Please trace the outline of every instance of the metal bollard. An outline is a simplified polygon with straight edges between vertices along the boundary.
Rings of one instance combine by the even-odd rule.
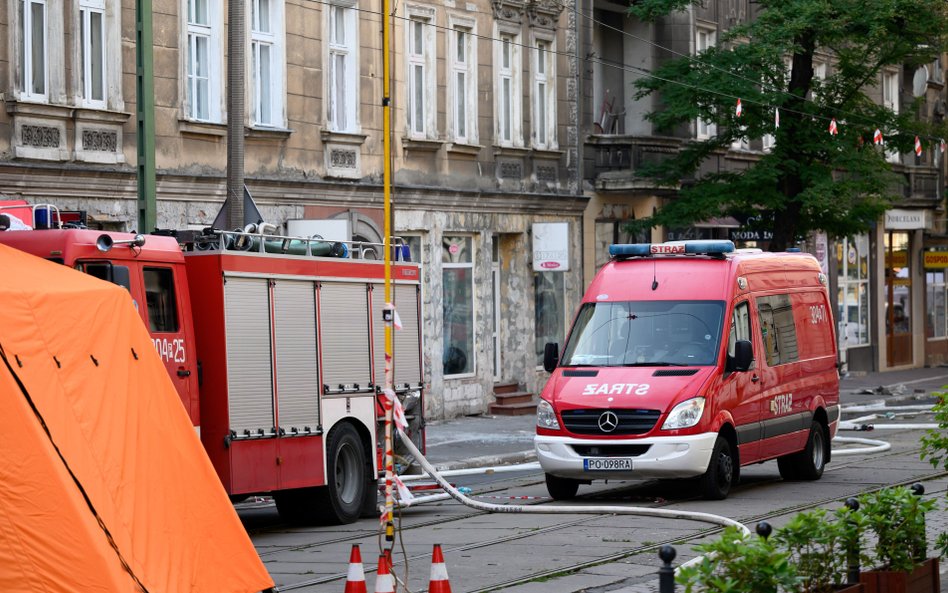
[[[772,528],[770,524],[765,521],[760,521],[756,527],[756,531],[758,535],[766,540],[770,536],[772,532]]]
[[[917,560],[924,560],[927,556],[927,528],[925,522],[925,516],[923,512],[920,519],[921,523],[921,528],[923,535],[921,546]],[[910,488],[915,496],[921,497],[925,492],[924,486],[920,483],[915,483]]]
[[[666,544],[661,547],[658,555],[664,564],[659,570],[659,593],[675,593],[674,569],[671,564],[676,556],[676,551],[674,547]]]
[[[859,583],[860,566],[859,561],[860,551],[859,538],[858,534],[854,541],[848,542],[846,551],[847,557],[847,584],[854,585]],[[849,509],[851,513],[859,510],[859,503],[856,498],[850,497],[845,502],[845,506]],[[850,517],[846,521],[853,521]]]

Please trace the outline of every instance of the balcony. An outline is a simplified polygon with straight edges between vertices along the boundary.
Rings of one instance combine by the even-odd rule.
[[[653,181],[635,177],[635,171],[645,165],[658,162],[677,153],[682,140],[676,138],[622,135],[592,134],[585,138],[586,162],[593,165],[586,170],[586,179],[592,182],[598,190],[606,191],[651,190],[658,189]]]

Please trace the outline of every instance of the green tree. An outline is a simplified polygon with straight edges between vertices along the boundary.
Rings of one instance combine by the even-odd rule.
[[[636,100],[657,92],[661,99],[656,110],[647,115],[659,133],[673,133],[698,118],[716,124],[718,134],[710,139],[685,143],[675,157],[638,171],[662,185],[681,188],[678,194],[650,218],[633,223],[642,227],[661,225],[678,227],[719,216],[755,214],[763,228],[773,228],[772,250],[782,250],[811,231],[821,230],[838,237],[866,231],[901,191],[883,151],[872,143],[876,127],[884,134],[886,150],[912,151],[916,134],[922,137],[925,151],[936,150],[937,139],[945,135],[940,126],[918,119],[918,104],[897,114],[869,98],[886,68],[906,68],[909,73],[922,64],[930,64],[948,45],[948,4],[941,0],[756,0],[756,19],[728,30],[717,46],[694,56],[674,58],[637,81]],[[767,133],[776,137],[772,150],[742,171],[701,173],[701,163],[736,140],[761,138]],[[634,0],[629,10],[633,16],[650,22],[699,2],[688,0]],[[830,57],[829,75],[822,80],[814,76],[814,58],[822,53]],[[828,133],[831,117],[836,119],[838,135]],[[736,99],[742,101],[743,115],[736,116]],[[779,109],[779,127],[775,127],[775,109]]]

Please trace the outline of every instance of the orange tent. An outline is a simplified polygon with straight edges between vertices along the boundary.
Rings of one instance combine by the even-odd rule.
[[[45,592],[254,593],[274,586],[229,501],[127,292],[122,288],[1,245],[0,266],[5,278],[0,285],[0,506],[0,592]]]

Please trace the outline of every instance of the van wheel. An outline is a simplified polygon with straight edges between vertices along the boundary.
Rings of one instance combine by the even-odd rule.
[[[700,479],[700,489],[705,499],[712,500],[722,500],[727,497],[732,486],[736,483],[739,472],[737,458],[730,442],[718,434],[712,453],[707,471]]]
[[[547,489],[551,497],[555,500],[569,500],[575,498],[580,482],[574,479],[558,477],[547,473],[545,473]]]
[[[785,480],[804,480],[811,481],[821,479],[829,453],[829,441],[826,428],[818,422],[814,421],[811,426],[806,446],[803,451],[778,458],[778,467],[781,477]]]
[[[370,472],[364,445],[356,430],[351,424],[342,423],[331,431],[326,442],[327,457],[326,476],[326,485],[322,487],[304,488],[274,492],[274,500],[281,519],[294,524],[348,524],[357,520],[367,502],[367,489],[370,483]]]

